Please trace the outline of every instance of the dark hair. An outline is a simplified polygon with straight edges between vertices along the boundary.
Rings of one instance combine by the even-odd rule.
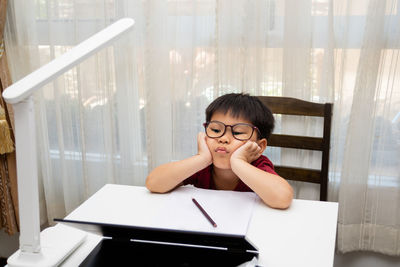
[[[232,117],[236,118],[241,117],[249,121],[260,130],[261,136],[258,136],[259,139],[265,138],[268,139],[274,127],[274,118],[271,111],[256,97],[248,94],[238,93],[230,93],[219,97],[212,102],[206,109],[206,121],[209,122],[211,118],[214,113],[219,112],[225,114],[229,113]]]

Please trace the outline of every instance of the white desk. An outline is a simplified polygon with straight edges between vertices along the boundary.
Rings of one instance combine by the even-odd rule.
[[[338,204],[331,202],[310,201],[304,200],[293,200],[291,207],[286,210],[278,210],[272,209],[260,202],[257,202],[249,227],[247,238],[259,249],[259,266],[283,266],[289,267],[296,266],[318,267],[333,266],[336,231]],[[99,209],[104,205],[112,205],[112,198],[118,195],[118,191],[128,191],[132,194],[142,194],[148,190],[144,187],[125,186],[115,185],[106,185],[89,199],[99,201]],[[66,259],[62,265],[63,267],[78,266],[98,243],[102,237],[89,233],[85,241],[71,256]],[[102,197],[103,201],[95,198],[105,189],[113,188],[115,194],[106,200]],[[75,216],[85,204],[85,202],[67,217],[67,219],[77,219]],[[60,225],[55,225],[61,230],[68,226]],[[135,204],[144,206],[142,202]],[[153,196],[157,198],[157,193]]]

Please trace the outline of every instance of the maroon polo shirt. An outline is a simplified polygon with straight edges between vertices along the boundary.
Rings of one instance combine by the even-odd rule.
[[[199,171],[183,181],[183,185],[191,184],[198,188],[209,189],[216,189],[212,177],[212,166],[214,165],[210,165],[205,168]],[[256,160],[250,164],[254,166],[269,173],[277,175],[275,171],[272,163],[267,157],[262,155]],[[236,187],[233,191],[248,192],[253,192],[243,181],[239,179],[239,182]]]

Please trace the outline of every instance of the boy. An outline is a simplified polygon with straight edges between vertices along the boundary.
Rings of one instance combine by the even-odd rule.
[[[267,146],[267,141],[274,127],[274,119],[270,110],[256,97],[245,94],[226,94],[213,101],[206,109],[205,133],[199,133],[197,138],[198,146],[198,154],[186,159],[161,165],[153,170],[146,179],[146,186],[151,192],[165,193],[182,184],[192,184],[197,187],[209,189],[243,191],[253,191],[271,208],[285,209],[289,207],[293,198],[293,190],[286,180],[277,175],[270,160],[262,154]]]

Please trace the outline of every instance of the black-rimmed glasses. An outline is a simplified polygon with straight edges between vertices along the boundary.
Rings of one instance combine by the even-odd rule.
[[[232,125],[226,125],[223,123],[219,121],[211,121],[203,124],[205,128],[206,135],[211,138],[217,138],[221,137],[225,134],[226,130],[227,127],[231,127],[232,136],[236,139],[241,141],[245,141],[250,139],[253,135],[255,128],[258,132],[259,131],[257,127],[250,124],[244,123],[240,123]]]

